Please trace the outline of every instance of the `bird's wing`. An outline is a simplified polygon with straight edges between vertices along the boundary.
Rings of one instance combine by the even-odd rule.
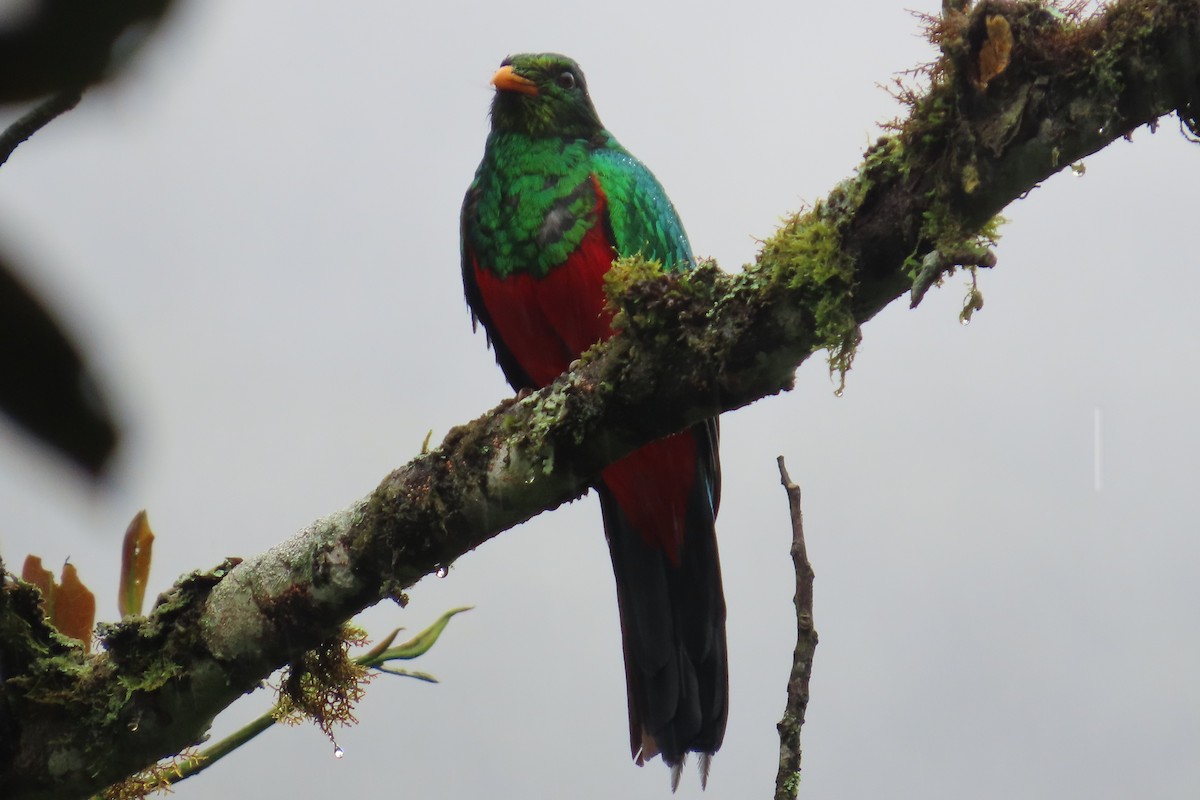
[[[678,214],[661,185],[650,171],[632,155],[618,145],[596,149],[592,155],[593,169],[602,190],[607,197],[609,230],[617,253],[622,256],[638,255],[661,261],[667,271],[686,270],[693,266],[694,260],[689,242]]]

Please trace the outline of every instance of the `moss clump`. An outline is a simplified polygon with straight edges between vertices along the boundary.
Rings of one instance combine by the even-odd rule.
[[[842,251],[840,234],[832,223],[823,218],[822,207],[818,207],[806,213],[795,214],[787,218],[775,235],[763,242],[760,259],[773,265],[777,276],[785,281],[790,288],[802,288],[806,286],[823,286],[835,279],[847,284],[853,280],[853,266]]]
[[[842,248],[842,238],[834,219],[835,215],[819,205],[809,211],[789,216],[773,236],[763,242],[759,260],[778,283],[799,294],[814,322],[814,332],[817,346],[827,349],[830,371],[839,375],[839,393],[844,385],[846,371],[850,370],[861,333],[853,311],[854,288],[856,284],[853,262]],[[864,184],[858,183],[837,194],[845,207],[836,216],[847,214],[865,195]]]
[[[604,288],[609,304],[619,311],[623,299],[635,285],[658,278],[664,274],[661,262],[636,255],[617,259],[604,277]]]
[[[703,261],[694,269],[683,271],[666,271],[658,261],[636,256],[618,258],[604,277],[605,291],[610,305],[615,312],[613,327],[640,337],[653,337],[661,343],[668,342],[679,335],[679,322],[687,323],[694,314],[706,314],[716,297],[715,276],[720,272],[712,263]]]
[[[343,726],[357,723],[352,710],[365,693],[365,684],[371,677],[366,667],[357,664],[349,655],[350,647],[364,645],[367,641],[366,631],[351,625],[345,625],[338,636],[305,653],[286,668],[278,692],[278,702],[275,712],[276,719],[284,724],[295,725],[306,719],[310,720],[332,739],[334,725]]]

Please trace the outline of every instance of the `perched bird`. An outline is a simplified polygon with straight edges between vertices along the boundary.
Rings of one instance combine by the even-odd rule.
[[[523,54],[506,58],[491,80],[496,90],[484,156],[465,197],[461,220],[463,280],[473,319],[483,325],[501,368],[514,389],[538,389],[555,380],[587,347],[612,335],[613,312],[606,305],[602,279],[616,257],[639,254],[660,261],[668,272],[691,269],[695,261],[678,215],[656,178],[604,128],[589,97],[583,73],[575,62],[559,54]],[[632,754],[639,765],[659,753],[671,768],[674,790],[687,752],[700,753],[701,782],[706,782],[710,759],[722,743],[728,712],[728,677],[724,603],[714,523],[719,503],[720,481],[717,420],[711,420],[645,446],[605,469],[596,484],[614,570],[624,650]]]

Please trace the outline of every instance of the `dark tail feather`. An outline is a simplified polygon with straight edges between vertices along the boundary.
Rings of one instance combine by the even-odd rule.
[[[632,754],[639,764],[659,753],[672,769],[672,790],[677,786],[682,765],[687,752],[701,752],[702,782],[706,777],[710,756],[721,746],[728,713],[728,678],[724,603],[714,522],[719,495],[719,469],[716,458],[716,422],[711,421],[695,426],[689,433],[696,438],[696,469],[687,503],[685,533],[677,560],[672,558],[657,543],[671,537],[644,535],[634,529],[610,489],[602,483],[598,487],[615,576],[625,658]]]

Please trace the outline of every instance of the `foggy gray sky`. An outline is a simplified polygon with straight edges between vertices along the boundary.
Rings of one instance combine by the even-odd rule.
[[[95,492],[9,427],[0,425],[0,547],[11,565],[33,551],[54,565],[69,555],[99,596],[101,617],[114,618],[119,535],[142,506],[157,532],[152,595],[186,571],[262,550],[366,493],[391,469],[509,393],[460,296],[458,206],[483,150],[492,71],[508,53],[555,49],[579,60],[605,124],[660,177],[679,210],[697,252],[738,270],[783,214],[828,193],[900,108],[877,84],[934,56],[911,15],[894,2],[679,4],[356,3],[331,11],[307,3],[186,3],[118,85],[88,93],[81,106],[34,137],[0,171],[0,242],[33,270],[28,276],[86,343],[126,421],[127,437],[112,486]],[[806,728],[802,798],[1195,797],[1200,790],[1200,540],[1195,510],[1200,459],[1195,189],[1200,157],[1170,119],[1087,160],[1085,176],[1058,175],[1007,211],[997,269],[981,274],[986,306],[965,329],[956,319],[967,285],[955,277],[914,311],[897,302],[869,324],[844,397],[837,398],[820,357],[801,367],[795,391],[723,417],[724,496],[718,526],[729,607],[730,727],[704,796],[713,800],[769,796],[794,627],[786,500],[774,464],[781,452],[803,489],[820,636]],[[440,686],[380,676],[359,709],[360,726],[340,733],[343,760],[316,728],[277,729],[176,791],[176,798],[286,798],[387,791],[422,798],[515,797],[668,798],[668,770],[629,763],[621,651],[611,573],[596,502],[591,496],[509,532],[413,589],[408,610],[384,604],[363,616],[369,631],[418,630],[452,605],[475,604],[416,667],[437,674]],[[267,707],[267,696],[248,698],[216,722],[218,736]],[[1102,409],[1103,489],[1094,488],[1093,419]],[[694,769],[687,770],[678,797],[701,797]]]

